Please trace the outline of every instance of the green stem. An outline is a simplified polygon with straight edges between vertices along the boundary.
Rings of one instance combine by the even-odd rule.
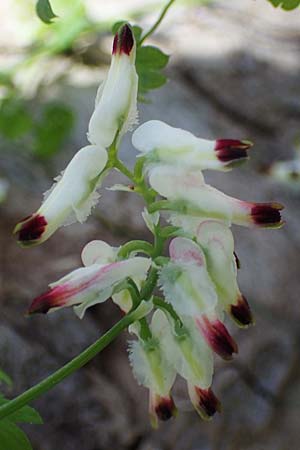
[[[158,27],[164,18],[168,10],[175,1],[176,0],[170,0],[165,6],[162,11],[158,19],[145,35],[143,36],[139,42],[139,46],[141,46],[144,41],[152,34],[154,33],[154,32]]]
[[[167,311],[170,315],[178,324],[182,325],[182,322],[180,318],[176,312],[173,307],[170,303],[168,303],[161,298],[156,296],[154,296],[153,300],[153,304],[159,308],[160,309]]]
[[[118,256],[122,258],[127,258],[130,253],[133,252],[137,251],[138,252],[142,252],[150,256],[152,255],[153,251],[153,247],[149,242],[141,240],[134,240],[127,243],[122,246],[118,253]]]
[[[152,294],[152,293],[156,286],[158,278],[158,270],[153,267],[152,267],[149,273],[149,275],[145,284],[141,290],[140,294],[140,298],[143,300],[149,300]]]
[[[51,375],[6,404],[0,407],[0,419],[1,419],[13,413],[25,405],[36,399],[59,383],[77,370],[83,366],[93,358],[115,339],[119,334],[133,322],[136,320],[136,311],[134,311],[124,317],[94,343],[85,350],[79,355]]]

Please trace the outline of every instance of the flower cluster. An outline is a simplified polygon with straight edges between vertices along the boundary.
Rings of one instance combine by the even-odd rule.
[[[147,305],[128,329],[138,338],[129,345],[129,358],[135,376],[139,383],[149,389],[151,422],[155,427],[159,420],[167,420],[177,413],[171,390],[177,374],[186,379],[189,396],[197,412],[204,418],[211,418],[220,408],[220,403],[212,389],[214,353],[228,361],[239,348],[224,322],[228,314],[239,327],[247,327],[254,321],[247,301],[240,291],[237,280],[238,259],[234,251],[234,242],[231,230],[231,224],[272,228],[280,227],[282,223],[280,211],[283,207],[276,203],[255,203],[242,201],[229,196],[205,183],[202,170],[207,169],[227,171],[248,157],[251,142],[230,139],[206,140],[196,137],[185,130],[174,128],[160,121],[153,120],[143,124],[134,131],[132,139],[133,145],[140,153],[133,174],[126,168],[122,171],[134,182],[129,191],[142,195],[146,202],[146,208],[142,214],[146,224],[154,236],[154,245],[144,241],[132,241],[116,249],[102,241],[93,241],[87,244],[82,253],[82,266],[51,285],[49,290],[35,299],[29,309],[29,313],[44,313],[73,305],[76,314],[82,319],[87,308],[112,298],[125,314],[139,309],[141,305]],[[54,186],[37,212],[17,225],[16,230],[21,245],[28,246],[44,242],[60,226],[74,216],[81,222],[86,218],[98,197],[97,190],[103,177],[112,167],[120,170],[125,167],[118,159],[117,152],[122,136],[136,120],[137,78],[135,67],[135,42],[130,26],[123,25],[114,39],[112,61],[107,79],[98,90],[95,109],[89,124],[88,138],[91,144],[78,152]],[[160,212],[164,210],[171,225],[163,227],[160,223]],[[163,256],[163,246],[169,242],[168,256]],[[155,287],[160,288],[162,296],[156,295]],[[127,190],[125,186],[116,185],[115,189]],[[146,317],[151,312],[152,318]]]

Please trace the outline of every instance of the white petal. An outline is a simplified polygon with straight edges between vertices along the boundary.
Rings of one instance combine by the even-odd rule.
[[[236,278],[237,276],[237,272],[234,254],[234,243],[232,233],[227,227],[220,223],[212,221],[205,221],[198,227],[197,239],[204,250],[206,255],[208,271],[217,288],[220,301],[225,307],[233,303],[235,303],[240,294]]]
[[[158,224],[160,216],[159,212],[156,212],[152,214],[151,215],[145,207],[142,213],[142,216],[146,225],[149,230],[153,233],[155,232],[155,226]]]
[[[137,120],[137,109],[136,105],[137,97],[138,78],[136,73],[134,61],[126,55],[122,54],[113,56],[111,66],[109,70],[107,78],[97,95],[97,104],[89,122],[88,139],[92,144],[101,145],[108,149],[119,132],[119,137],[127,131]]]
[[[82,261],[85,266],[88,266],[94,264],[105,264],[114,262],[116,259],[118,248],[111,247],[110,245],[103,241],[99,240],[93,240],[86,245],[83,250],[81,256]]]
[[[160,283],[165,296],[166,300],[172,304],[176,311],[180,314],[194,317],[200,314],[208,314],[213,313],[217,305],[218,299],[214,285],[207,271],[204,254],[196,243],[184,238],[176,238],[171,243],[171,262],[162,267],[160,275]]]
[[[174,165],[204,169],[211,168],[220,168],[223,166],[218,159],[214,150],[215,146],[215,141],[206,140],[196,137],[191,133],[185,130],[179,128],[175,128],[163,122],[155,120],[151,120],[143,124],[135,130],[132,138],[132,142],[135,148],[141,152],[147,154],[148,161],[152,163],[166,163]]]

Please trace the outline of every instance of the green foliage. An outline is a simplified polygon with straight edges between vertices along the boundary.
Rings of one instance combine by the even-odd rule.
[[[269,0],[273,5],[273,6],[277,7],[279,6],[283,9],[287,11],[292,10],[296,8],[300,5],[300,0]]]
[[[23,139],[24,143],[24,149],[33,152],[37,157],[45,158],[53,156],[61,147],[64,141],[71,131],[74,124],[74,114],[70,108],[60,103],[56,102],[47,103],[43,108],[41,112],[37,113],[37,119],[31,110],[30,112],[29,106],[26,101],[18,97],[9,96],[1,101],[0,108],[0,133],[4,138],[14,141]],[[0,373],[0,381],[1,379],[1,371]]]
[[[0,369],[0,382],[4,382],[6,384],[11,387],[12,385],[13,384],[11,379],[4,371]]]
[[[36,12],[38,16],[44,23],[48,24],[52,23],[53,19],[57,17],[54,13],[50,4],[49,0],[38,0],[36,4]]]
[[[142,46],[137,49],[136,66],[137,71],[139,78],[139,93],[144,94],[149,90],[156,89],[162,86],[167,82],[167,78],[161,71],[167,64],[169,60],[169,56],[162,52],[159,48],[152,46]]]
[[[0,420],[0,450],[32,450],[32,447],[25,433],[19,427],[16,423],[42,424],[43,420],[37,411],[31,407],[25,406],[15,412],[9,415],[4,419]],[[0,406],[1,406],[9,402],[1,393],[0,396]],[[8,377],[9,381],[11,379]]]
[[[71,109],[59,103],[51,103],[46,105],[43,111],[40,121],[35,124],[33,131],[34,138],[33,151],[36,155],[43,158],[52,156],[54,154],[60,149],[65,139],[72,130],[74,123],[74,115]]]
[[[33,124],[31,116],[27,110],[24,101],[18,98],[12,96],[8,96],[1,101],[0,108],[0,132],[5,138],[13,140],[20,138],[26,134],[31,130]]]

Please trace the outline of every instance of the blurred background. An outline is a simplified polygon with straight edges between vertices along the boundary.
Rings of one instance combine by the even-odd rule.
[[[265,170],[276,161],[294,158],[299,137],[300,99],[300,10],[288,12],[273,8],[266,0],[247,0],[187,1],[177,0],[157,31],[146,44],[158,45],[171,58],[165,74],[170,81],[158,91],[159,82],[150,84],[139,107],[141,123],[150,119],[162,119],[174,126],[185,128],[204,138],[245,138],[255,142],[250,163],[229,173],[206,173],[207,181],[230,195],[253,201],[281,201],[285,206],[285,226],[281,231],[234,228],[237,253],[240,259],[239,283],[255,314],[257,326],[245,331],[232,330],[239,344],[239,355],[229,364],[217,359],[214,389],[223,404],[223,412],[208,423],[201,421],[191,407],[183,383],[178,379],[174,396],[180,412],[177,419],[161,425],[158,431],[153,431],[149,425],[147,392],[134,381],[128,362],[126,348],[127,335],[123,335],[84,368],[34,403],[44,419],[46,425],[26,427],[35,450],[267,450],[298,450],[300,438],[300,310],[299,306],[300,194],[299,174],[295,171],[289,182],[282,183]],[[130,239],[149,238],[140,215],[142,205],[139,198],[123,192],[104,192],[98,206],[86,224],[64,227],[40,247],[24,250],[18,247],[12,234],[15,223],[37,209],[44,192],[78,149],[85,145],[88,120],[93,110],[95,93],[108,68],[112,38],[111,27],[118,20],[126,19],[147,29],[155,22],[165,2],[150,0],[52,0],[52,6],[59,19],[48,27],[36,17],[33,0],[0,0],[0,195],[1,199],[0,366],[13,378],[14,386],[6,391],[7,396],[14,396],[46,376],[81,351],[121,317],[118,308],[109,302],[90,309],[81,322],[69,309],[51,315],[26,318],[24,314],[33,297],[44,291],[48,284],[80,265],[80,251],[91,239],[104,239],[114,246]],[[135,152],[127,135],[121,153],[123,160],[134,165]],[[110,174],[107,185],[122,181],[120,174]]]

